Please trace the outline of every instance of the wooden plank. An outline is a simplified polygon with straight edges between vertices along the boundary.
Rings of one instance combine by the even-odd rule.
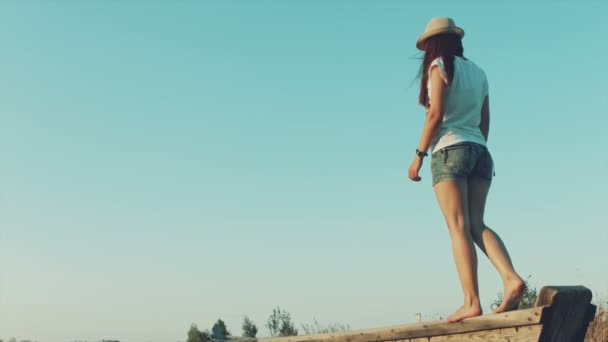
[[[542,287],[534,308],[472,318],[456,323],[449,323],[441,321],[353,331],[336,333],[302,336],[296,336],[250,340],[246,342],[420,342],[453,341],[560,341],[568,342],[583,341],[589,322],[593,320],[596,307],[590,304],[591,298],[591,293],[587,288],[580,286]]]
[[[326,334],[260,339],[259,342],[334,342],[338,341],[345,342],[391,341],[412,339],[413,338],[474,332],[478,331],[527,326],[539,324],[542,318],[542,314],[545,307],[537,307],[530,309],[520,310],[497,314],[485,315],[464,320],[457,323],[449,323],[445,321],[438,321],[420,324],[403,325],[381,328]]]
[[[538,341],[538,340],[542,330],[542,325],[535,325],[516,328],[507,328],[482,331],[448,335],[438,336],[434,336],[430,338],[423,337],[423,338],[410,339],[409,342],[429,342],[452,341],[481,341],[504,342],[523,342]]]
[[[543,326],[543,330],[540,337],[540,341],[562,342],[570,342],[583,341],[586,333],[589,321],[593,319],[595,312],[590,304],[592,295],[590,290],[582,286],[549,286],[541,288],[535,305],[541,305],[545,307],[542,317],[541,322]]]

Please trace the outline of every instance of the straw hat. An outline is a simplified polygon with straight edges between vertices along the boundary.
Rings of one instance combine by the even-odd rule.
[[[453,19],[446,17],[439,17],[437,18],[432,18],[427,25],[426,29],[422,35],[417,39],[416,46],[418,49],[423,50],[423,42],[427,39],[433,36],[441,34],[457,34],[461,39],[464,35],[464,30],[461,28],[455,25]]]

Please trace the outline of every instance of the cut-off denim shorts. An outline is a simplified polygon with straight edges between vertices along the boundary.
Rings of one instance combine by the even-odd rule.
[[[486,146],[470,142],[464,142],[445,147],[433,153],[431,159],[431,170],[433,181],[433,186],[442,181],[460,181],[476,179],[482,179],[491,182],[492,178],[495,174],[494,169],[494,164],[491,155]]]

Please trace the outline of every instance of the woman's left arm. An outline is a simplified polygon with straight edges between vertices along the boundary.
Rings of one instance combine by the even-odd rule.
[[[433,67],[431,70],[430,78],[432,93],[433,91],[430,101],[430,105],[427,111],[426,117],[420,140],[417,149],[425,154],[440,127],[443,119],[443,98],[446,85],[444,79],[440,76],[440,71],[438,67]],[[416,155],[408,171],[408,177],[414,181],[420,181],[419,171],[422,165],[423,157]]]

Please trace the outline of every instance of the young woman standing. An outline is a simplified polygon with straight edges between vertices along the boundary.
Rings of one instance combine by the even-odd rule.
[[[457,270],[464,295],[464,305],[447,319],[452,323],[482,314],[478,288],[476,244],[485,254],[500,274],[504,285],[504,295],[502,303],[496,308],[495,313],[518,309],[525,282],[515,271],[507,250],[499,236],[484,223],[484,209],[494,170],[493,161],[487,146],[490,119],[488,82],[484,71],[474,63],[463,56],[462,38],[465,32],[449,18],[432,18],[428,24],[425,31],[417,40],[416,47],[424,52],[420,75],[421,79],[419,103],[426,108],[426,119],[414,159],[408,171],[409,179],[420,182],[419,172],[428,149],[431,154],[431,169],[435,194],[446,221],[452,241],[452,248]]]

